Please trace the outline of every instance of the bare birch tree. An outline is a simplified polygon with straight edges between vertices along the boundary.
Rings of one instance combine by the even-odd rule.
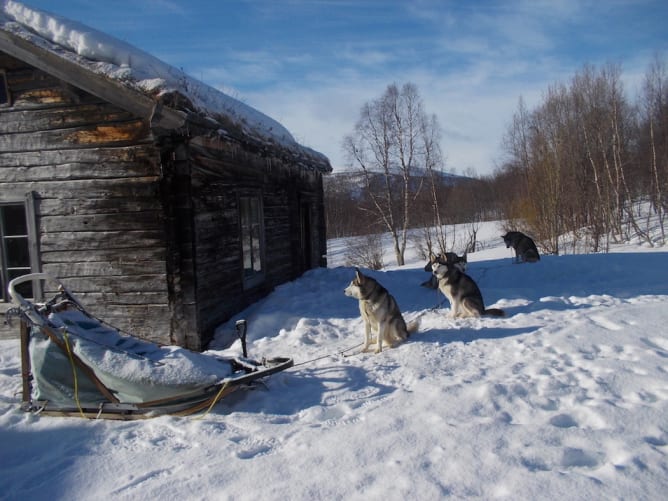
[[[429,255],[448,252],[446,228],[443,218],[443,205],[441,199],[444,192],[442,171],[443,161],[439,144],[440,138],[440,129],[436,116],[433,115],[423,123],[421,137],[424,144],[424,162],[429,192],[429,197],[431,208],[431,220],[426,223],[423,230],[428,244]]]
[[[646,189],[661,230],[661,244],[666,242],[665,224],[668,208],[668,74],[665,61],[656,55],[645,76],[640,106],[641,136],[640,140],[641,148],[639,161],[645,166],[645,171],[649,173]],[[649,234],[649,213],[646,225]]]
[[[436,142],[432,139],[438,136],[435,118],[430,119],[426,114],[416,86],[410,82],[400,88],[395,84],[389,85],[381,97],[363,105],[353,133],[344,138],[343,148],[352,167],[358,169],[363,173],[368,195],[371,201],[370,207],[380,224],[391,234],[397,265],[403,265],[408,231],[411,225],[411,209],[422,187],[426,170],[434,163]]]

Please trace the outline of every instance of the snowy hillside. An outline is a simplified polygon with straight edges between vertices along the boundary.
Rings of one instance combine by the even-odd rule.
[[[244,312],[249,324],[249,354],[255,357],[285,355],[294,357],[297,366],[267,379],[266,387],[230,396],[206,415],[187,418],[162,417],[140,422],[87,421],[26,415],[17,408],[21,381],[18,341],[0,341],[0,499],[292,499],[402,500],[409,499],[664,499],[668,482],[668,251],[630,245],[620,246],[611,254],[543,257],[537,264],[512,264],[510,251],[502,245],[500,228],[490,223],[480,230],[486,249],[469,256],[469,274],[477,281],[487,305],[505,309],[508,317],[456,320],[446,318],[447,304],[433,291],[418,286],[428,277],[422,261],[410,254],[408,266],[369,273],[394,294],[407,319],[422,318],[420,331],[399,347],[377,354],[357,354],[354,348],[362,341],[362,327],[356,301],[342,294],[354,271],[342,265],[342,242],[330,242],[330,268],[313,270]],[[239,345],[224,351],[239,353]]]

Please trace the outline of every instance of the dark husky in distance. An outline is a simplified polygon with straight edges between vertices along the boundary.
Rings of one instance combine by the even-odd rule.
[[[423,269],[431,274],[430,279],[420,284],[421,286],[434,289],[438,289],[438,281],[432,273],[433,269],[432,265],[437,262],[442,263],[449,263],[459,268],[461,272],[466,272],[467,262],[467,255],[465,252],[462,256],[458,256],[455,252],[447,252],[436,255],[430,254],[429,260]]]
[[[377,347],[374,353],[381,353],[384,342],[393,347],[418,329],[419,321],[413,321],[407,325],[402,315],[395,299],[381,284],[371,277],[365,276],[356,267],[355,277],[344,291],[345,295],[358,299],[360,312],[365,326],[364,344],[361,351],[367,351],[372,341],[372,332],[377,333]]]
[[[438,280],[439,289],[449,300],[451,307],[450,318],[457,318],[478,317],[483,315],[500,317],[505,316],[505,312],[501,309],[495,308],[486,309],[484,303],[482,295],[479,288],[473,279],[468,275],[460,270],[457,266],[446,263],[434,262],[432,266],[433,273]]]
[[[536,262],[540,260],[540,256],[534,241],[530,237],[519,231],[510,231],[503,235],[502,237],[508,249],[511,247],[515,250],[515,262]]]

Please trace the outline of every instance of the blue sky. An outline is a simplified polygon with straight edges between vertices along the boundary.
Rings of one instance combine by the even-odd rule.
[[[78,21],[133,45],[275,118],[290,130],[300,143],[327,154],[336,170],[346,167],[341,145],[344,136],[352,131],[363,104],[381,96],[388,84],[416,83],[428,113],[436,114],[443,130],[442,147],[446,156],[446,169],[461,173],[470,167],[480,174],[488,174],[503,161],[502,137],[522,96],[529,108],[539,104],[549,84],[566,83],[586,64],[620,63],[629,98],[634,99],[646,69],[658,51],[665,61],[668,57],[668,0],[535,1],[357,0],[90,0],[24,0],[24,4]]]

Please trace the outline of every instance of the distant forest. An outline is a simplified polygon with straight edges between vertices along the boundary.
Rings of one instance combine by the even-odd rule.
[[[389,232],[395,236],[397,263],[401,264],[407,229],[440,227],[455,223],[473,223],[485,220],[506,220],[508,229],[518,229],[532,236],[545,253],[559,254],[567,244],[569,251],[592,252],[607,251],[611,243],[628,239],[630,234],[638,235],[650,245],[666,244],[665,223],[668,206],[668,70],[665,59],[657,55],[645,74],[639,95],[632,99],[623,90],[620,66],[612,64],[599,68],[586,65],[567,83],[557,83],[546,89],[542,102],[532,110],[526,107],[522,98],[503,138],[506,156],[492,175],[480,177],[447,175],[438,146],[440,131],[436,117],[425,112],[414,84],[391,85],[382,97],[364,105],[354,131],[343,141],[351,169],[347,173],[333,174],[325,180],[328,238]],[[425,252],[450,251],[447,234],[426,234]],[[660,240],[651,240],[651,224],[660,226]]]

